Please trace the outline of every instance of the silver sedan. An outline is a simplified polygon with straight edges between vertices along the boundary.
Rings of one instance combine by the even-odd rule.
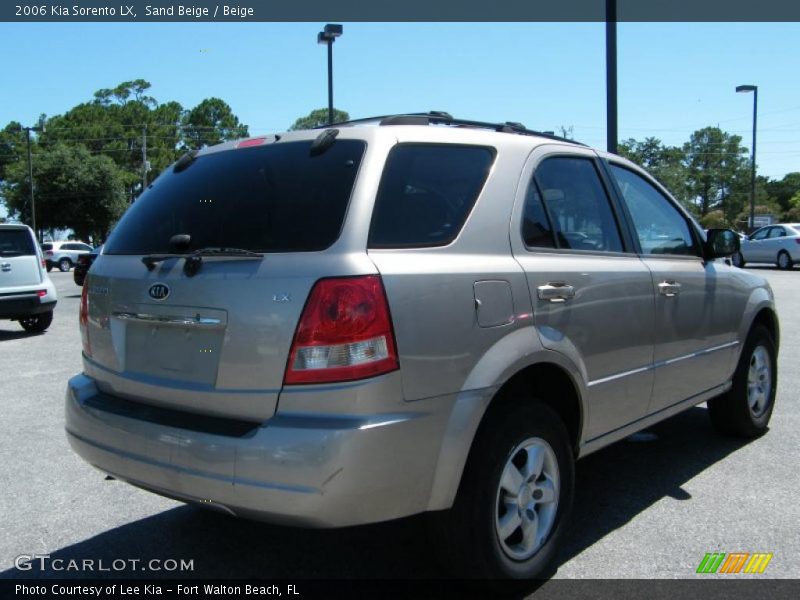
[[[800,224],[778,224],[762,227],[741,241],[740,253],[734,254],[732,258],[734,266],[743,267],[747,262],[766,263],[773,263],[782,269],[791,269],[795,262],[800,261]]]

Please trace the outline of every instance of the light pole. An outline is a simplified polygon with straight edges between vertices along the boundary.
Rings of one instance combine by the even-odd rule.
[[[333,67],[332,50],[333,44],[336,38],[342,35],[343,29],[342,24],[326,24],[322,32],[318,32],[317,39],[318,44],[326,44],[328,49],[328,125],[332,124],[334,119],[333,108],[333,82],[332,65]]]
[[[617,22],[616,0],[606,0],[606,77],[607,99],[607,151],[617,154],[618,148],[617,94]]]
[[[747,93],[754,92],[753,111],[753,136],[751,158],[751,184],[750,207],[750,215],[749,222],[750,232],[754,229],[754,218],[756,187],[756,144],[757,122],[757,105],[758,87],[755,85],[740,85],[736,87],[736,93]]]
[[[36,236],[37,240],[40,240],[36,226],[36,217],[34,191],[33,180],[31,143],[31,131],[40,133],[45,131],[45,125],[43,119],[39,125],[31,127],[20,127],[19,131],[26,131],[27,143],[27,153],[29,172],[30,200],[31,208],[31,226]]]

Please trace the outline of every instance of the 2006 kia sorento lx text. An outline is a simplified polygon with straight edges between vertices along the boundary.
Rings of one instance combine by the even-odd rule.
[[[705,233],[653,178],[623,158],[507,123],[495,125],[454,119],[445,113],[385,117],[222,144],[185,156],[160,176],[124,216],[88,275],[80,310],[84,372],[68,382],[65,423],[70,444],[85,460],[115,477],[154,492],[249,518],[314,527],[340,527],[435,511],[442,540],[465,573],[481,577],[528,578],[543,572],[563,533],[573,496],[574,460],[689,407],[707,401],[712,422],[725,433],[755,437],[766,430],[775,397],[779,332],[772,292],[765,280],[721,260],[738,250],[738,236],[726,229]]]

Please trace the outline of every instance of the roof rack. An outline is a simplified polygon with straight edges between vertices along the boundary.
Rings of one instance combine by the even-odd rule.
[[[522,123],[509,121],[501,123],[496,123],[459,119],[444,111],[431,111],[423,113],[408,113],[370,117],[346,121],[317,127],[319,129],[337,126],[347,126],[371,123],[376,123],[380,126],[405,125],[443,125],[487,129],[499,132],[542,137],[553,140],[585,146],[587,145],[571,139],[555,135],[551,132],[544,132],[527,129]]]

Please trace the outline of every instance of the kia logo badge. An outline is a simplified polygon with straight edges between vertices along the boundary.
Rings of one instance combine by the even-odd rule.
[[[156,283],[149,288],[148,293],[150,297],[156,300],[164,300],[168,297],[170,293],[170,289],[166,284],[160,283]]]

